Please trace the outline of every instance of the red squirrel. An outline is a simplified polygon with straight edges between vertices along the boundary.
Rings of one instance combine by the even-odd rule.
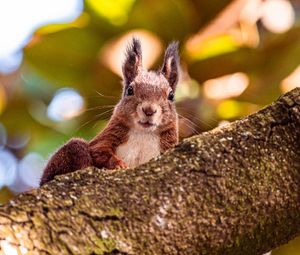
[[[40,183],[42,185],[52,180],[55,176],[92,166],[99,168],[114,169],[118,168],[135,167],[148,161],[159,154],[176,145],[178,141],[178,118],[174,101],[174,95],[178,81],[179,71],[178,43],[174,42],[169,45],[165,52],[163,65],[159,71],[149,71],[143,68],[142,63],[142,53],[141,44],[138,39],[133,38],[126,51],[125,60],[122,67],[123,77],[123,94],[121,99],[114,109],[112,116],[104,130],[95,137],[89,142],[79,138],[73,138],[64,145],[51,157],[46,166],[42,177]]]

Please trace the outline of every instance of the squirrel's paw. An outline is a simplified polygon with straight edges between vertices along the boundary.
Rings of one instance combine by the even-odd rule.
[[[114,156],[112,157],[111,157],[108,163],[108,168],[111,169],[122,169],[127,168],[127,166],[125,162],[121,160]]]

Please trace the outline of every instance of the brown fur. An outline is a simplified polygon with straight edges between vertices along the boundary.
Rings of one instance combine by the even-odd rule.
[[[161,152],[163,152],[171,148],[178,143],[178,132],[177,123],[170,123],[167,129],[163,130],[160,134],[160,142]]]
[[[89,143],[89,148],[90,154],[93,160],[93,165],[99,168],[103,168],[112,169],[120,167],[126,167],[125,163],[115,155],[116,148],[127,140],[127,135],[129,128],[124,119],[115,114],[111,119],[107,127],[99,134]]]
[[[41,185],[53,179],[57,175],[64,174],[80,169],[85,168],[92,165],[92,159],[89,153],[88,148],[88,144],[85,140],[77,138],[73,138],[59,149],[51,158],[47,164],[40,182]]]
[[[125,61],[123,65],[123,96],[119,103],[115,107],[113,114],[106,128],[99,134],[89,142],[79,139],[72,139],[55,153],[48,162],[41,180],[41,185],[51,180],[57,175],[63,174],[90,166],[109,169],[122,168],[126,167],[126,162],[117,156],[117,150],[120,145],[125,146],[125,154],[127,154],[127,147],[132,145],[128,142],[129,137],[144,137],[145,134],[151,134],[151,137],[158,137],[159,147],[152,147],[159,149],[158,153],[166,150],[174,146],[178,141],[178,118],[173,100],[170,100],[170,94],[175,92],[178,79],[178,63],[177,44],[172,42],[166,51],[163,65],[160,71],[148,71],[142,68],[141,44],[137,39],[133,39],[132,43],[127,49]],[[129,147],[128,153],[133,153],[132,156],[149,153],[148,157],[153,157],[150,155],[156,155],[155,151],[147,147],[144,152],[145,146],[138,147],[131,151]],[[137,146],[144,141],[130,140]],[[136,132],[142,136],[135,136]],[[129,86],[131,90],[132,96],[129,92]],[[123,151],[120,155],[124,155],[124,147]],[[130,132],[133,129],[135,133]]]

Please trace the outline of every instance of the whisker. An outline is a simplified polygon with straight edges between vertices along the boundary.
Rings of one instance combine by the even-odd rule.
[[[93,90],[96,92],[96,96],[95,94],[87,94],[82,96],[86,99],[95,98],[102,98],[115,99],[119,100],[120,98],[119,96],[115,96],[105,95],[96,90]]]
[[[109,116],[105,118],[100,119],[103,120],[109,120],[110,118],[110,116]],[[96,121],[92,127],[94,129],[96,127],[97,123]]]
[[[188,118],[187,118],[184,116],[180,114],[178,115],[186,121],[184,121],[185,125],[186,125],[192,129],[195,133],[199,134],[202,133],[197,130],[197,128],[199,128],[198,124],[197,124]]]
[[[110,112],[114,110],[115,109],[110,109],[94,116],[96,117],[99,119],[101,119],[97,117],[99,117],[103,116],[105,114]]]
[[[89,108],[84,110],[83,113],[94,110],[99,110],[108,108],[112,108],[116,105],[105,105],[101,106],[98,106]]]
[[[198,129],[194,128],[199,126],[197,125],[193,122],[187,118],[183,116],[180,114],[178,114],[180,117],[189,122],[187,124],[185,121],[185,123],[188,127],[192,129],[192,131],[196,133],[196,134],[200,134],[200,132],[196,130]],[[191,124],[188,124],[189,123]]]
[[[178,113],[178,115],[182,118],[186,120],[194,126],[198,127],[198,125],[194,122],[181,114]]]
[[[201,133],[196,130],[196,129],[186,122],[183,122],[183,126],[184,125],[191,129],[192,133],[199,135]]]
[[[100,97],[109,98],[117,99],[119,97],[105,95],[96,90],[95,91]]]
[[[188,118],[189,116],[189,121],[191,117],[191,119],[194,119],[198,121],[204,125],[207,126],[212,129],[213,128],[215,127],[210,124],[204,121],[199,117],[198,117],[195,115],[193,115],[189,113],[185,112],[184,115],[186,115]]]
[[[100,119],[99,117],[105,114],[111,112],[109,111],[113,111],[113,109],[110,109],[100,114],[95,115],[92,119],[86,122],[79,127],[76,131],[77,132],[85,126],[94,121],[96,121]]]

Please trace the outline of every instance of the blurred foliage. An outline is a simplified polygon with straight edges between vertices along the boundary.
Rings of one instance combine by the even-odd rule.
[[[298,18],[299,1],[292,2],[296,15],[295,24],[284,33],[275,34],[267,30],[259,20],[248,24],[239,19],[241,8],[234,9],[231,5],[242,1],[226,1],[212,0],[208,1],[186,0],[126,0],[108,1],[86,0],[84,12],[73,23],[63,24],[50,24],[40,28],[35,32],[30,42],[24,49],[24,60],[19,70],[9,75],[0,75],[0,120],[7,130],[8,136],[7,148],[20,159],[30,151],[38,152],[46,159],[49,154],[71,137],[78,136],[89,139],[102,129],[111,113],[113,105],[117,102],[121,92],[120,77],[111,70],[103,59],[104,50],[112,49],[113,44],[129,32],[137,29],[149,32],[165,47],[172,40],[179,40],[181,45],[182,81],[177,90],[178,110],[181,116],[180,123],[181,137],[189,136],[212,128],[225,121],[231,121],[251,113],[272,102],[283,92],[281,88],[282,81],[300,65],[300,26]],[[76,117],[60,122],[53,121],[47,115],[47,107],[57,91],[64,87],[75,88],[85,99],[86,110]],[[218,99],[211,98],[205,91],[206,81],[237,72],[244,72],[250,81],[246,89],[237,95]],[[298,239],[272,253],[278,255],[300,255],[299,237]],[[228,27],[211,32],[224,10],[228,10],[230,15],[219,24],[231,23]],[[5,188],[0,191],[0,203],[4,202],[13,195]],[[13,141],[25,140],[29,137],[24,146],[14,147],[8,146]],[[190,40],[205,33],[210,30],[209,35],[193,44]],[[155,61],[153,67],[159,67],[162,57]],[[122,55],[115,64],[120,67],[122,61]]]
[[[0,205],[5,203],[10,199],[14,196],[13,195],[12,192],[7,188],[5,187],[1,189],[0,192]]]
[[[272,255],[299,255],[300,253],[300,237],[297,238],[291,241],[287,244],[277,249],[272,252]]]

